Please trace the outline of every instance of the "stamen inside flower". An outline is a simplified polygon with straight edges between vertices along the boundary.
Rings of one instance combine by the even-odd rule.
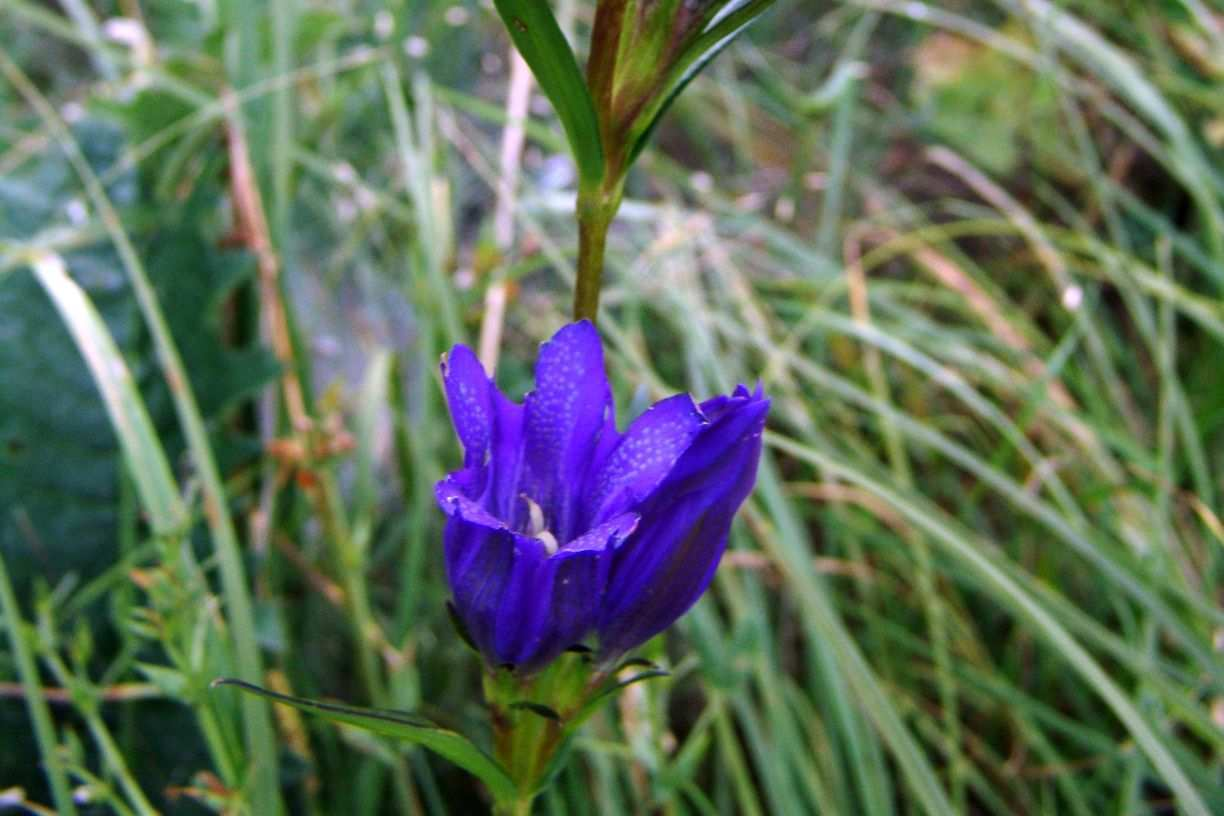
[[[538,503],[525,494],[520,494],[520,498],[527,504],[529,516],[527,534],[543,543],[549,555],[555,554],[559,548],[559,544],[554,534],[547,529],[546,521],[543,509]]]

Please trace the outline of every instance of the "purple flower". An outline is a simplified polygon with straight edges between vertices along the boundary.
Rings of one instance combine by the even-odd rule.
[[[742,387],[698,405],[686,393],[657,402],[622,433],[618,432],[598,334],[586,321],[562,327],[541,349],[536,367],[536,386],[521,406],[505,398],[468,347],[456,346],[442,363],[442,375],[454,425],[465,452],[464,467],[437,484],[437,498],[448,519],[444,533],[446,565],[456,612],[474,643],[490,664],[530,672],[547,665],[566,649],[597,633],[601,660],[612,660],[666,628],[693,605],[709,585],[725,547],[734,514],[754,484],[769,400]]]

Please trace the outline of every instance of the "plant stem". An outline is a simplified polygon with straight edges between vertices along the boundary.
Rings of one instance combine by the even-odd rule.
[[[577,204],[577,214],[579,237],[578,261],[573,312],[574,320],[588,319],[593,323],[597,322],[597,317],[605,255],[607,232],[620,204],[623,190],[623,177],[609,175],[613,180],[593,189],[580,189]]]
[[[532,808],[533,797],[529,797],[507,802],[499,802],[494,805],[494,811],[495,816],[530,816]]]
[[[586,319],[596,323],[602,278],[608,223],[590,219],[584,219],[579,215],[579,252],[573,311],[574,320]]]
[[[41,686],[37,666],[24,632],[17,601],[9,579],[3,557],[0,555],[0,607],[2,611],[19,677],[23,686],[26,703],[39,749],[42,764],[50,785],[54,802],[59,813],[73,816],[77,813],[66,773],[60,757],[55,729]]]

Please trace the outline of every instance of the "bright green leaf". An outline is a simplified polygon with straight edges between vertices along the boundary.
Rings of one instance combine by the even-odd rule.
[[[547,3],[542,0],[494,0],[494,5],[502,18],[516,47],[532,70],[540,86],[550,100],[560,119],[572,149],[582,182],[588,186],[601,182],[604,172],[604,162],[598,121],[593,102],[579,66]]]

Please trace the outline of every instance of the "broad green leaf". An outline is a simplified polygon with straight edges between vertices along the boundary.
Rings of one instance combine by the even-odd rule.
[[[18,596],[24,596],[36,574],[54,583],[70,572],[86,575],[98,574],[117,559],[119,449],[94,382],[71,338],[34,276],[20,269],[0,280],[0,436],[0,555],[6,558]],[[116,286],[112,252],[91,249],[66,256],[119,344],[125,346],[138,327],[125,289]]]
[[[403,712],[350,706],[284,695],[237,679],[223,678],[214,682],[213,686],[230,686],[335,722],[348,725],[378,734],[408,741],[431,750],[481,779],[498,801],[510,801],[518,798],[515,784],[497,762],[462,734],[439,727],[426,718]]]
[[[0,279],[0,505],[0,550],[5,554],[20,599],[36,574],[54,583],[70,572],[87,579],[106,570],[118,558],[121,450],[94,379],[78,347],[35,275],[17,269]],[[207,237],[212,227],[215,173],[190,199],[167,206],[153,199],[135,170],[116,171],[131,130],[90,117],[74,126],[73,133],[91,169],[108,179],[106,194],[121,209],[159,207],[165,225],[138,237],[147,253],[148,269],[175,336],[191,338],[182,351],[205,414],[212,421],[222,459],[233,463],[258,448],[231,423],[218,422],[236,403],[276,376],[276,362],[264,348],[227,342],[221,328],[222,302],[254,272],[250,256],[218,249]],[[86,224],[73,223],[94,214],[85,204],[77,177],[61,152],[51,149],[0,177],[0,239],[17,248],[35,236],[79,228],[81,235],[61,257],[72,280],[93,306],[130,370],[150,419],[171,461],[182,447],[167,386],[156,371],[138,310],[117,253]]]
[[[17,270],[0,278],[0,552],[5,558],[19,599],[25,597],[36,574],[54,583],[70,572],[93,576],[106,568],[117,556],[119,449],[95,385],[75,344],[33,275]],[[63,227],[83,210],[75,180],[63,156],[53,149],[0,176],[0,240],[16,245],[50,229]],[[139,340],[140,326],[113,249],[90,243],[63,254],[120,347],[127,349]],[[113,166],[124,143],[116,130],[87,119],[74,129],[86,159],[101,171]],[[116,202],[131,204],[136,193],[134,174],[122,174],[107,187]],[[0,776],[11,769],[0,761]]]
[[[664,85],[665,89],[650,106],[646,108],[632,128],[630,158],[630,164],[640,155],[662,116],[690,82],[751,23],[773,4],[775,0],[737,0],[728,6],[731,10],[716,17],[713,26],[697,37],[671,69]]]
[[[87,202],[78,173],[59,148],[50,146],[0,175],[0,239],[10,271],[0,276],[0,554],[6,561],[20,604],[27,601],[40,580],[57,585],[68,575],[88,582],[136,562],[121,556],[120,533],[128,511],[121,481],[125,459],[157,463],[154,443],[159,441],[172,468],[184,442],[174,419],[171,394],[153,359],[146,330],[119,254],[99,231],[96,208]],[[275,362],[266,351],[227,338],[221,327],[222,304],[255,268],[249,255],[216,247],[216,203],[224,174],[202,172],[186,201],[179,186],[172,201],[157,199],[136,169],[119,166],[134,126],[90,117],[73,125],[72,134],[89,168],[104,179],[106,195],[122,214],[158,212],[157,224],[141,218],[132,239],[138,242],[173,334],[188,339],[183,355],[223,460],[235,464],[258,448],[237,423],[219,421],[244,397],[276,374]],[[136,419],[121,432],[138,431],[137,455],[125,450],[81,348],[36,274],[24,268],[36,259],[32,245],[63,245],[59,256],[69,276],[63,294],[75,287],[93,309],[93,337],[108,335],[117,351],[101,374],[114,380],[123,366],[138,393],[121,392],[120,410],[134,418],[143,409],[156,435]],[[180,767],[200,767],[209,760],[189,710],[155,705],[133,710],[135,732],[175,735],[155,749],[130,758],[130,768],[142,786],[158,788]],[[0,753],[0,777],[35,790],[42,773],[30,763],[32,733],[18,700],[0,700],[0,733],[12,734],[12,750]],[[182,529],[170,521],[171,487],[160,464],[139,468],[130,484],[138,495],[142,479],[160,503],[131,502],[149,530]],[[119,646],[110,617],[96,613],[98,596],[78,592],[69,601],[90,616],[105,662],[115,659]]]
[[[540,86],[550,100],[560,119],[574,154],[580,178],[584,184],[593,185],[601,182],[604,172],[604,161],[597,115],[584,78],[572,51],[545,0],[494,0],[494,5],[505,24],[514,44],[532,70]]]

